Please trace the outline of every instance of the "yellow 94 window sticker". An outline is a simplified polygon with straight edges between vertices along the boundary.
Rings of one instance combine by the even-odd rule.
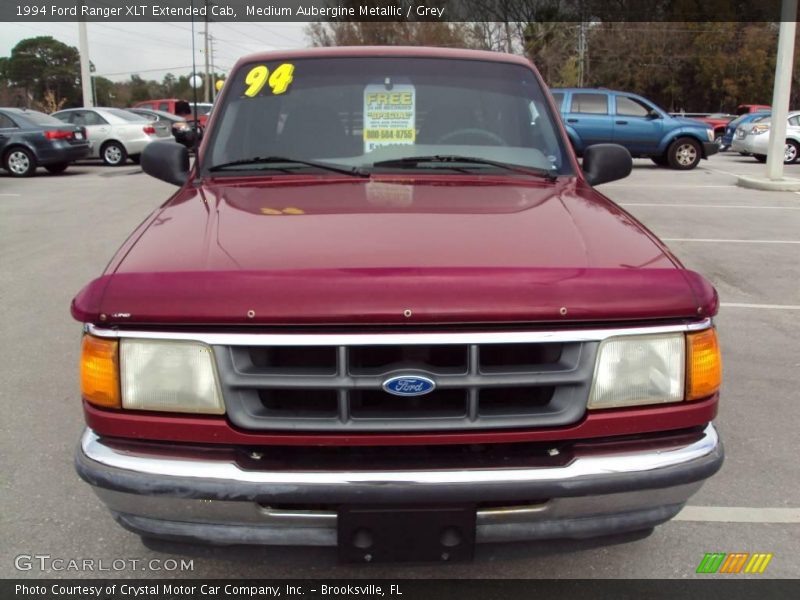
[[[254,97],[258,95],[267,84],[273,95],[277,95],[285,93],[293,80],[294,69],[294,65],[289,63],[283,63],[275,68],[270,74],[269,68],[265,65],[258,65],[250,69],[245,78],[246,89],[244,91],[244,95],[248,97]]]

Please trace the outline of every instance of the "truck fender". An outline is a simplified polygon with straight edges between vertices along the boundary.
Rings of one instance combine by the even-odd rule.
[[[658,148],[660,154],[665,154],[670,145],[679,137],[690,137],[701,143],[701,153],[703,159],[707,158],[705,151],[702,145],[704,143],[709,142],[708,138],[696,128],[690,127],[683,127],[670,131],[662,139]]]
[[[569,126],[565,124],[565,129],[567,133],[571,146],[572,144],[573,149],[577,155],[580,155],[584,149],[584,145],[582,142],[580,137],[573,127]]]

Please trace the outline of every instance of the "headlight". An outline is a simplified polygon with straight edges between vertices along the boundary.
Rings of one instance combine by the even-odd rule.
[[[213,414],[223,414],[225,410],[217,379],[214,359],[210,347],[198,342],[122,339],[120,343],[121,397],[123,409]]]
[[[177,130],[185,130],[189,128],[188,124],[185,122],[176,122],[173,124],[173,128]]]
[[[760,124],[752,127],[751,132],[751,134],[758,135],[769,131],[770,127],[769,125],[765,124]]]
[[[710,142],[713,142],[715,138],[715,135],[713,130],[711,129],[707,129],[707,137]]]
[[[669,334],[625,336],[606,339],[600,345],[596,362],[594,377],[588,405],[588,409],[608,408],[683,401],[684,397],[685,355],[685,339],[682,333]]]

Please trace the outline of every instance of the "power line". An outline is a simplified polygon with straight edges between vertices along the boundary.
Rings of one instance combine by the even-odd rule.
[[[94,26],[100,26],[120,32],[130,36],[140,38],[146,34],[139,34],[117,27],[112,26],[106,23],[93,23]],[[186,45],[170,41],[164,40],[160,38],[152,38],[148,33],[147,37],[156,41],[160,44],[174,47],[182,49],[186,49]]]

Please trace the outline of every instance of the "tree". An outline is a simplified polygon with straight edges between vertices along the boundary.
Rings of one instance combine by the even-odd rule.
[[[167,73],[164,77],[162,82],[162,86],[164,90],[165,96],[172,96],[177,80],[175,76],[171,73]]]
[[[80,67],[78,50],[48,36],[41,36],[20,41],[12,50],[10,57],[4,60],[3,73],[10,84],[24,89],[28,100],[28,106],[33,99],[44,100],[46,93],[51,93],[56,103],[64,101],[69,105],[80,104]]]
[[[116,97],[114,90],[115,86],[114,82],[102,76],[94,76],[94,90],[96,94],[95,102],[99,106],[112,106]]]
[[[563,22],[539,22],[527,24],[523,31],[524,48],[526,53],[536,65],[545,80],[550,85],[554,87],[574,86],[578,84],[578,69],[577,44],[579,29],[579,25],[575,23]]]

